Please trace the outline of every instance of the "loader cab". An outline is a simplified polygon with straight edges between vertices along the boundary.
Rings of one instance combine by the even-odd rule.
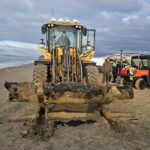
[[[53,49],[55,46],[58,47],[63,47],[64,49],[68,48],[67,49],[71,47],[74,48],[78,48],[80,47],[80,43],[78,41],[78,35],[79,37],[78,33],[79,34],[77,29],[73,27],[58,26],[54,26],[56,27],[50,28],[49,27],[48,32],[47,45],[49,46],[49,50]]]
[[[82,71],[85,70],[85,66],[96,66],[96,63],[91,61],[92,56],[93,57],[95,50],[95,30],[89,29],[88,29],[82,24],[79,21],[75,20],[71,20],[73,21],[58,19],[52,18],[50,21],[42,26],[42,33],[46,35],[45,40],[41,43],[46,43],[45,46],[41,47],[41,45],[39,48],[44,54],[41,61],[41,59],[35,62],[35,65],[39,63],[43,64],[43,62],[47,65],[48,71],[49,81],[54,83],[59,82],[80,82],[88,79],[85,79],[86,73]]]
[[[88,29],[79,22],[76,20],[75,20],[68,22],[60,20],[53,20],[48,23],[43,25],[42,28],[42,33],[47,35],[46,36],[45,40],[46,45],[46,49],[50,52],[57,46],[57,47],[61,46],[60,47],[74,48],[78,51],[80,55],[87,52],[87,50],[94,51],[95,49],[95,30],[93,29]],[[66,39],[63,40],[63,36],[64,32],[66,35]],[[62,40],[61,38],[62,36]]]

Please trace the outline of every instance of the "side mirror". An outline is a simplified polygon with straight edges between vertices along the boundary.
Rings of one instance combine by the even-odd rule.
[[[47,30],[46,31],[46,26],[44,24],[41,28],[42,34],[45,34]]]
[[[38,45],[39,48],[45,48],[45,44],[44,39],[40,39],[40,41]]]
[[[85,36],[87,35],[87,29],[85,28],[83,28],[82,32],[84,37]]]

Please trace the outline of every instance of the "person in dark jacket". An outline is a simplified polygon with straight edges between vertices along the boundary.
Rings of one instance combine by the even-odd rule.
[[[112,64],[112,72],[113,78],[112,82],[115,83],[116,81],[117,76],[118,72],[118,69],[116,60],[114,60]]]
[[[102,68],[103,70],[103,83],[109,83],[111,74],[112,72],[112,65],[109,58],[107,58],[107,60],[106,58]]]
[[[58,45],[62,46],[66,46],[67,48],[70,47],[70,43],[71,45],[70,40],[67,36],[65,31],[63,31],[62,35],[59,37],[56,43]]]

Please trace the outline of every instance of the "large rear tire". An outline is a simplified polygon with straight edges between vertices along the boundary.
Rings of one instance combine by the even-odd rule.
[[[142,78],[140,78],[136,80],[135,85],[136,90],[137,89],[144,90],[146,86],[146,83],[144,79]]]
[[[47,81],[47,66],[43,64],[36,64],[38,65],[34,65],[33,72],[33,80],[34,84],[42,84],[46,79]]]
[[[84,69],[84,75],[86,83],[93,84],[101,83],[100,82],[100,74],[96,66],[85,66]]]

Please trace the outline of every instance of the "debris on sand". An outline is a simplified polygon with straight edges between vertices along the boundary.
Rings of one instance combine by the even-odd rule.
[[[28,122],[24,124],[26,129],[27,130],[23,130],[22,133],[23,137],[25,137],[37,140],[45,140],[50,138],[53,134],[53,130],[55,128],[53,128],[54,126],[52,121],[48,121],[43,119],[41,120],[39,122],[39,120]]]

